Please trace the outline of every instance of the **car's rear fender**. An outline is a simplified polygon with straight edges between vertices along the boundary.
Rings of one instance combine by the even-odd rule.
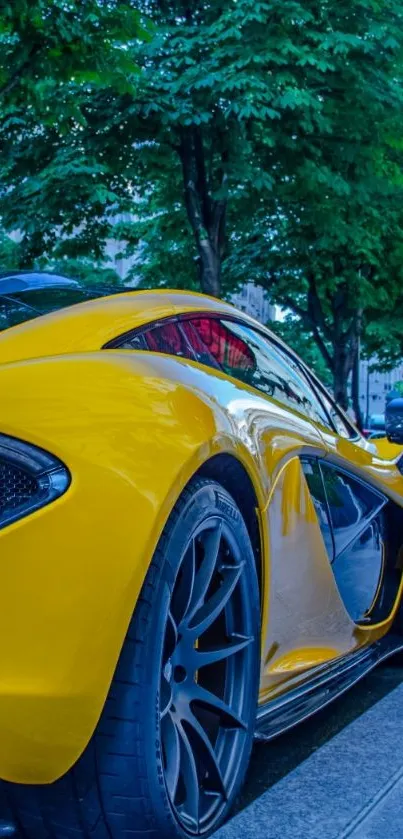
[[[259,507],[263,510],[266,494],[254,453],[241,441],[233,418],[201,389],[202,372],[172,359],[111,352],[98,353],[0,365],[1,433],[18,437],[50,451],[68,466],[73,480],[67,492],[55,502],[0,531],[0,778],[26,783],[48,783],[62,775],[82,753],[99,719],[129,621],[160,534],[182,488],[203,463],[220,452],[231,453],[243,463],[254,485]]]

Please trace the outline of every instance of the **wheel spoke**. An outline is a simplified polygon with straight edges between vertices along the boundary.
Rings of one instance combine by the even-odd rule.
[[[161,734],[165,757],[165,777],[168,793],[173,804],[174,802],[177,790],[180,768],[180,744],[178,732],[170,714],[167,714],[161,722]]]
[[[173,616],[171,611],[169,611],[167,621],[165,636],[163,656],[163,665],[165,665],[168,660],[171,656],[176,646],[178,638],[178,633],[176,623]]]
[[[194,702],[219,716],[222,726],[226,728],[234,728],[246,730],[248,726],[231,707],[223,700],[210,691],[195,682],[191,688],[190,703]]]
[[[200,637],[214,622],[223,610],[228,602],[238,582],[244,567],[243,562],[236,566],[224,566],[222,569],[225,575],[222,584],[207,602],[203,604],[193,616],[189,624],[189,629],[194,633],[195,637]]]
[[[181,623],[188,610],[192,597],[194,585],[196,565],[195,558],[195,550],[196,552],[195,540],[192,540],[184,557],[181,567],[180,577],[178,581],[175,585],[171,606],[172,613],[177,625]]]
[[[182,726],[179,728],[180,740],[180,749],[181,759],[180,772],[183,782],[185,788],[186,798],[185,804],[183,805],[187,815],[191,820],[194,828],[198,829],[199,823],[200,797],[200,792],[196,764],[190,742],[185,731]]]
[[[199,570],[196,576],[195,581],[192,599],[189,609],[189,614],[193,615],[197,610],[203,604],[215,570],[220,549],[222,534],[222,521],[220,520],[214,528],[201,536],[199,538],[204,549],[204,556]]]
[[[219,765],[217,756],[207,734],[200,723],[190,709],[183,724],[187,724],[187,732],[189,741],[193,746],[194,753],[198,756],[207,775],[203,785],[204,791],[219,794],[226,798],[226,790],[221,770]]]
[[[226,802],[231,799],[237,776],[237,767],[247,740],[252,734],[250,719],[255,701],[254,686],[248,687],[254,672],[252,649],[258,632],[252,619],[255,604],[242,575],[248,568],[230,524],[217,508],[207,519],[202,515],[176,557],[176,574],[166,621],[160,680],[159,723],[163,773],[167,795],[178,822],[187,835],[196,837],[201,829],[210,833],[225,814]]]
[[[161,720],[167,715],[171,706],[172,702],[172,691],[170,685],[163,675],[161,679],[160,694],[160,716]]]
[[[253,637],[246,637],[238,635],[232,635],[230,639],[228,639],[224,647],[221,645],[200,651],[195,649],[194,665],[196,670],[205,666],[211,665],[224,660],[236,654],[250,645],[254,641]]]

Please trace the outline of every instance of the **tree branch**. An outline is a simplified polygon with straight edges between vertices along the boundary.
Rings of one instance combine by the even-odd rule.
[[[308,275],[308,311],[312,319],[320,328],[326,339],[330,341],[332,340],[332,334],[326,322],[320,300],[318,295],[315,281],[313,275]]]
[[[201,203],[204,223],[207,229],[210,227],[211,219],[211,204],[207,179],[205,160],[205,155],[202,135],[200,127],[194,126],[193,131],[193,138],[196,168],[197,172],[197,187]]]
[[[19,80],[26,70],[30,67],[32,59],[36,53],[40,51],[41,47],[36,43],[31,49],[26,60],[19,66],[11,76],[9,80],[0,88],[0,96],[6,96],[17,84]]]
[[[326,345],[325,341],[320,333],[316,322],[312,317],[310,313],[299,306],[290,298],[285,297],[284,302],[288,308],[289,308],[300,318],[308,329],[312,332],[314,339],[322,355],[331,372],[334,372],[334,361]]]

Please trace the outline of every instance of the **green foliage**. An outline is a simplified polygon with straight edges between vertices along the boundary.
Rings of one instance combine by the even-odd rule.
[[[103,87],[113,85],[122,90],[132,90],[136,69],[129,49],[141,33],[140,15],[131,8],[130,2],[89,0],[84,3],[77,3],[72,0],[16,0],[9,2],[2,1],[0,19],[0,94],[3,109],[10,112],[12,118],[19,105],[38,110],[52,122],[59,117],[66,118],[65,110],[67,102],[72,116],[79,111],[74,106],[75,95],[80,84]],[[63,108],[57,109],[58,93],[62,93]],[[48,107],[50,95],[53,108]],[[66,103],[66,84],[69,89]]]
[[[132,8],[131,2],[89,0],[78,4],[70,0],[14,0],[2,3],[0,18],[0,163],[1,167],[0,214],[4,231],[19,231],[22,237],[19,252],[21,263],[28,267],[42,257],[71,258],[71,244],[61,240],[74,238],[74,256],[83,256],[96,262],[101,259],[105,241],[112,228],[110,213],[116,206],[117,197],[110,182],[115,174],[105,166],[88,138],[83,143],[83,135],[88,129],[88,117],[106,91],[111,103],[124,94],[134,97],[139,72],[134,53],[138,43],[146,34],[140,13]]]
[[[50,270],[55,273],[70,277],[79,280],[82,285],[87,285],[93,287],[120,287],[124,288],[120,277],[114,269],[109,267],[104,264],[95,262],[91,259],[66,258],[62,260],[52,259],[39,259],[36,263],[34,267],[45,270]]]
[[[130,274],[144,285],[196,288],[226,297],[247,279],[256,281],[293,314],[281,327],[291,340],[299,327],[298,348],[318,371],[322,363],[330,371],[338,398],[345,404],[347,383],[360,343],[365,351],[384,353],[386,364],[401,351],[403,235],[402,110],[403,0],[340,0],[336,3],[306,0],[223,0],[220,4],[202,0],[110,0],[73,4],[72,0],[17,0],[5,4],[0,27],[0,158],[2,170],[0,214],[5,231],[20,230],[19,264],[95,265],[97,273],[107,237],[122,239],[122,253],[139,256]],[[387,328],[394,310],[396,327]]]

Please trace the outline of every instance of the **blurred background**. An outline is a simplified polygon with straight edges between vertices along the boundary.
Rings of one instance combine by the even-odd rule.
[[[365,433],[382,433],[386,399],[403,393],[403,0],[224,0],[142,0],[0,0],[0,270],[44,268],[91,284],[194,289],[231,300],[279,333],[309,363]]]

